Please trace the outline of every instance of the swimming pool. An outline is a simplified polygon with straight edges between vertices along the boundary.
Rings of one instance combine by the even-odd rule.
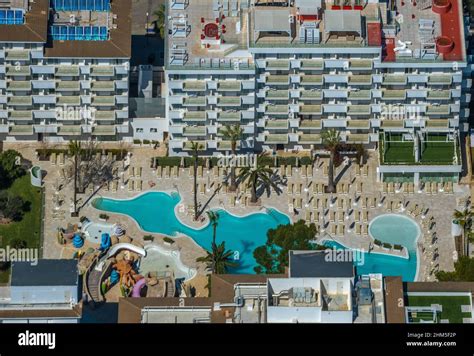
[[[87,240],[93,243],[101,243],[101,237],[103,233],[107,233],[110,236],[114,235],[116,225],[113,224],[97,222],[88,222],[83,226],[82,230]]]
[[[208,225],[200,229],[195,229],[184,224],[175,216],[175,209],[181,199],[179,194],[175,192],[170,194],[163,192],[148,192],[129,200],[117,200],[106,198],[98,198],[93,201],[93,206],[100,210],[127,215],[134,219],[141,229],[147,232],[158,233],[173,236],[184,234],[190,237],[199,245],[205,249],[210,250],[212,242],[212,226]],[[225,240],[226,248],[236,252],[235,256],[238,260],[239,266],[230,272],[235,273],[253,273],[256,262],[253,256],[253,252],[256,247],[266,244],[267,238],[267,231],[278,226],[290,223],[289,217],[273,209],[268,209],[267,213],[254,213],[241,217],[235,216],[224,210],[219,210],[219,220],[217,228],[217,244]]]
[[[410,282],[416,280],[418,266],[417,245],[417,241],[420,235],[420,229],[414,220],[405,216],[396,214],[385,214],[379,216],[372,220],[369,226],[369,234],[375,239],[393,244],[399,244],[407,248],[408,254],[408,258],[373,252],[370,253],[364,252],[364,263],[361,265],[356,265],[358,275],[373,273],[381,273],[385,276],[402,276],[403,281]],[[326,241],[324,244],[329,247],[338,248],[348,248],[335,241]]]

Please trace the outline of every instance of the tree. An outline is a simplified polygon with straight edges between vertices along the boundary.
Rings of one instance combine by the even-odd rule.
[[[5,188],[9,186],[14,180],[26,173],[22,165],[23,158],[21,154],[14,150],[9,149],[5,151],[0,154],[0,174],[1,186]]]
[[[155,25],[159,32],[161,38],[164,39],[166,34],[165,32],[166,30],[166,22],[165,24],[166,16],[166,12],[165,5],[161,4],[158,9],[153,12],[153,14],[156,18],[155,22],[154,20]]]
[[[317,228],[315,224],[306,225],[302,219],[293,224],[281,225],[274,229],[270,229],[267,233],[267,241],[265,245],[260,246],[255,249],[253,255],[258,265],[253,269],[258,273],[273,274],[284,273],[287,266],[288,268],[288,256],[290,250],[314,250],[325,249],[325,247],[316,244],[312,242],[317,232]]]
[[[458,260],[454,265],[455,271],[452,272],[440,271],[436,273],[436,276],[439,281],[474,281],[474,259],[472,259],[467,256],[461,256]]]
[[[216,242],[216,235],[218,223],[219,215],[219,213],[214,211],[209,211],[208,210],[207,215],[209,219],[209,222],[211,225],[213,229],[213,244],[217,243]]]
[[[453,217],[458,224],[462,227],[463,235],[463,252],[467,257],[469,254],[469,244],[468,233],[471,228],[472,224],[472,219],[473,215],[470,209],[466,207],[463,211],[458,210],[454,210]]]
[[[231,141],[231,147],[232,155],[235,157],[236,154],[237,144],[241,139],[243,133],[243,129],[238,125],[231,126],[227,124],[222,131],[223,139]],[[230,191],[234,191],[237,189],[235,169],[235,165],[231,165],[231,181],[229,189]]]
[[[328,170],[328,193],[335,193],[336,189],[334,181],[334,161],[337,149],[338,146],[341,140],[340,136],[340,132],[335,129],[326,129],[321,132],[322,141],[326,148],[330,153],[330,158]]]
[[[242,168],[238,178],[242,181],[248,180],[248,184],[251,189],[251,203],[257,203],[258,199],[257,194],[257,188],[262,185],[265,190],[272,188],[279,192],[277,184],[272,180],[273,173],[272,169],[265,167],[263,163],[263,155],[260,155],[257,159],[257,163],[255,167],[247,166]]]
[[[201,143],[197,142],[191,141],[191,148],[193,159],[193,183],[194,213],[194,220],[197,220],[199,217],[198,205],[197,192],[197,174],[199,155],[199,151],[203,150],[203,146]]]
[[[13,196],[6,191],[2,191],[0,194],[0,215],[4,218],[14,221],[19,221],[21,220],[26,209],[26,202],[19,196]]]
[[[76,216],[77,212],[77,192],[78,184],[79,164],[82,150],[80,141],[75,140],[69,142],[68,149],[68,154],[72,157],[73,161],[73,173],[74,177],[73,196],[73,211]]]
[[[212,244],[211,251],[206,251],[206,256],[197,258],[196,261],[201,263],[205,263],[207,269],[213,273],[218,274],[224,274],[228,272],[229,268],[234,268],[238,266],[238,263],[234,261],[232,257],[234,253],[230,250],[225,250],[225,242],[218,245],[214,243]]]

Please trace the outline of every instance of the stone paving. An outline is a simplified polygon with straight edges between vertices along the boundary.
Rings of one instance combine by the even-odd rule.
[[[325,225],[324,237],[330,237],[349,247],[367,249],[374,247],[372,238],[364,234],[370,221],[375,217],[388,212],[388,207],[393,206],[392,212],[398,212],[409,216],[407,207],[417,204],[426,214],[419,213],[415,219],[423,232],[423,236],[418,242],[419,250],[422,257],[418,280],[433,280],[432,269],[453,270],[454,241],[450,232],[452,211],[464,204],[470,193],[468,185],[454,184],[454,194],[439,192],[435,194],[419,193],[416,186],[413,194],[396,193],[382,194],[382,184],[376,180],[377,152],[373,152],[365,167],[360,170],[356,164],[352,164],[347,168],[337,169],[335,175],[338,179],[338,193],[333,195],[317,192],[318,187],[327,183],[327,160],[322,159],[308,172],[301,168],[285,169],[286,178],[279,194],[273,191],[269,196],[263,193],[257,206],[251,206],[248,192],[243,188],[234,193],[226,193],[226,188],[222,183],[223,177],[222,170],[202,168],[198,175],[198,197],[200,204],[205,204],[218,186],[223,186],[209,203],[208,209],[223,208],[238,216],[259,211],[266,207],[273,207],[286,214],[294,221],[301,219],[314,222],[319,226]],[[204,213],[202,220],[193,222],[191,210],[193,197],[192,190],[193,180],[188,168],[179,168],[178,173],[162,171],[161,175],[150,167],[150,157],[165,155],[164,148],[130,148],[132,153],[130,167],[141,168],[141,178],[130,178],[130,169],[124,172],[122,181],[118,182],[117,192],[100,188],[96,195],[120,199],[133,197],[146,191],[178,191],[183,199],[177,214],[184,223],[196,227],[201,227],[207,224]],[[33,145],[5,144],[5,149],[15,148],[48,173],[44,180],[46,192],[44,252],[44,258],[70,258],[75,251],[73,247],[59,245],[56,236],[57,228],[79,223],[78,218],[70,218],[69,203],[72,198],[72,182],[60,179],[60,171],[73,164],[66,159],[64,167],[44,161],[38,162]],[[183,263],[198,270],[201,276],[204,272],[203,265],[195,263],[197,258],[206,252],[189,238],[184,236],[175,239],[175,243],[167,248],[179,249]],[[120,223],[126,227],[127,235],[142,243],[144,234],[130,218],[109,213],[109,223]],[[88,204],[79,213],[96,222],[100,212]],[[142,191],[129,191],[128,180],[142,183]],[[431,218],[436,223],[432,229],[436,234],[436,240],[428,233],[427,222]],[[58,211],[54,209],[54,195],[58,194],[64,202]],[[360,211],[361,234],[357,234],[353,225]],[[164,244],[163,236],[154,233],[155,243]],[[62,189],[56,194],[58,179],[63,185]],[[401,201],[406,208],[402,213],[397,205]],[[85,201],[91,193],[86,193],[81,199]],[[394,251],[384,251],[385,253],[400,254]],[[293,192],[288,193],[289,186],[293,186]],[[117,162],[118,167],[122,167],[122,162]],[[368,198],[367,207],[363,202]]]

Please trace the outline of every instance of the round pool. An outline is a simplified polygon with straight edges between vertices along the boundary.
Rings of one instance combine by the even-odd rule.
[[[385,214],[377,217],[370,222],[369,227],[369,233],[372,238],[395,245],[396,244],[406,247],[408,251],[412,250],[416,253],[416,242],[420,234],[420,229],[417,223],[412,219],[406,216],[397,214]]]

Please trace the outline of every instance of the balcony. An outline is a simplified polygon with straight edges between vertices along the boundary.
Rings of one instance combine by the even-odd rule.
[[[264,143],[269,144],[288,144],[288,139],[289,141],[288,134],[267,134],[264,139]]]
[[[349,134],[346,138],[346,143],[356,144],[358,143],[367,144],[370,142],[369,138],[369,134]]]
[[[188,121],[194,121],[205,122],[207,118],[207,115],[205,111],[188,111],[184,113],[184,117],[183,120]]]
[[[67,105],[80,106],[81,104],[80,96],[58,96],[57,99],[57,105]]]
[[[451,94],[450,90],[429,90],[427,93],[427,100],[447,100],[451,99]]]
[[[349,67],[352,71],[354,69],[365,70],[371,70],[372,68],[372,60],[368,59],[351,59],[349,62]]]
[[[206,141],[186,141],[183,146],[183,150],[188,151],[194,150],[193,149],[193,144],[196,145],[197,145],[198,151],[205,151],[207,146]]]
[[[287,115],[288,115],[289,111],[289,109],[288,105],[266,105],[265,108],[265,113],[268,114]]]
[[[387,74],[383,76],[383,80],[382,84],[385,85],[406,85],[407,81],[407,78],[405,74]]]
[[[32,104],[32,97],[30,96],[9,96],[8,99],[8,103],[9,105],[18,106],[31,106]]]
[[[29,50],[7,50],[5,54],[5,59],[8,61],[29,61],[30,59],[30,54]]]
[[[306,85],[322,85],[323,83],[323,76],[321,75],[302,75],[301,78],[301,85],[305,86]]]
[[[289,126],[289,124],[288,120],[267,120],[265,124],[265,129],[272,130],[283,130],[287,131]]]
[[[382,90],[382,98],[385,100],[405,100],[406,98],[406,90],[392,90],[388,89],[386,90]]]
[[[304,70],[320,70],[324,69],[324,62],[323,60],[311,59],[303,59],[305,60],[301,60],[301,69]]]
[[[320,144],[322,143],[322,139],[320,134],[308,134],[302,133],[304,134],[300,134],[298,139],[298,143],[305,144]]]
[[[114,76],[115,72],[114,71],[114,67],[112,66],[107,66],[103,65],[105,66],[91,66],[90,71],[90,75],[93,76],[102,76],[109,77]]]
[[[217,89],[219,91],[240,91],[242,86],[241,82],[236,80],[220,80],[219,82],[218,80]]]
[[[8,119],[14,121],[31,121],[32,119],[32,111],[26,110],[16,110],[12,111],[9,111]]]
[[[30,74],[30,67],[28,66],[7,66],[6,69],[6,75],[9,76],[29,76]]]
[[[371,85],[372,83],[372,76],[370,75],[351,75],[350,77],[349,75],[348,83],[351,85]]]
[[[370,127],[370,120],[352,119],[350,120],[348,120],[347,123],[346,127],[349,129],[369,129]]]
[[[271,70],[288,70],[290,65],[290,61],[287,59],[278,59],[276,60],[267,60],[266,63],[266,69]]]
[[[218,141],[217,144],[217,150],[222,151],[228,151],[232,150],[232,141]],[[236,142],[236,147],[237,149],[240,148],[240,142]]]
[[[321,115],[322,113],[322,106],[320,105],[308,105],[302,104],[304,105],[300,105],[299,113],[305,115]]]
[[[371,114],[371,106],[369,105],[348,105],[347,108],[347,114],[350,115],[367,115],[367,116]]]
[[[58,133],[59,135],[68,136],[78,136],[82,134],[81,126],[79,125],[63,125],[58,127]]]
[[[59,91],[80,91],[80,83],[77,81],[59,81],[57,82],[56,83],[56,90]]]
[[[264,81],[268,84],[279,85],[288,85],[289,83],[289,78],[291,78],[287,75],[269,75],[267,76],[266,77],[266,81]]]
[[[7,84],[7,90],[14,91],[30,91],[31,89],[31,82],[29,81],[8,81]]]
[[[206,137],[207,133],[207,130],[205,126],[185,126],[183,130],[183,136],[202,137]]]
[[[33,126],[31,125],[12,125],[14,126],[10,126],[10,129],[9,134],[12,135],[20,135],[18,136],[27,135],[33,135]]]
[[[115,136],[116,134],[116,130],[114,125],[97,125],[92,128],[92,133],[90,133],[94,136]]]
[[[235,106],[240,107],[241,105],[241,97],[235,96],[220,96],[222,97],[218,97],[217,104],[217,106]]]
[[[114,106],[115,104],[115,97],[113,96],[93,96],[91,101],[91,105],[94,106]]]
[[[267,99],[278,100],[288,100],[289,98],[289,90],[267,90],[265,94],[265,96]]]
[[[449,105],[428,105],[426,108],[426,114],[429,115],[449,115],[450,113],[450,109]]]
[[[79,67],[77,66],[69,66],[61,65],[63,66],[58,66],[56,69],[55,75],[58,76],[69,76],[67,77],[73,76],[71,77],[79,76]]]
[[[450,85],[452,82],[452,75],[450,74],[431,74],[428,78],[428,84],[435,85]]]
[[[381,123],[381,127],[384,129],[389,129],[393,128],[398,129],[403,129],[404,127],[404,120],[382,120]]]
[[[93,116],[95,120],[100,121],[114,121],[115,119],[115,111],[103,110],[98,110],[94,112]]]
[[[371,98],[371,90],[356,90],[358,91],[353,90],[348,92],[348,99],[351,100],[370,100]]]
[[[93,91],[104,91],[111,92],[115,91],[115,86],[113,81],[94,81],[90,84],[92,84],[91,89]]]
[[[185,81],[183,87],[183,91],[205,91],[206,89],[206,82],[201,80],[193,80],[195,81],[187,80],[189,81]]]
[[[239,111],[220,111],[222,112],[218,112],[217,121],[230,122],[240,122],[241,118],[241,112]]]
[[[449,128],[449,120],[447,119],[428,119],[425,124],[426,128],[435,129],[445,129]]]
[[[302,130],[321,129],[322,127],[322,120],[310,120],[306,119],[304,120],[300,120],[299,124],[299,128]]]
[[[320,90],[302,90],[300,93],[300,99],[303,100],[322,100],[323,96],[323,92]]]
[[[206,97],[202,96],[200,97],[184,97],[183,104],[183,106],[207,106],[205,105],[207,104]]]

